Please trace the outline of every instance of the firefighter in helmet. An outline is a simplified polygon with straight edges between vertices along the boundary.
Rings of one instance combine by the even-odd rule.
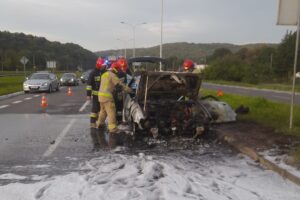
[[[186,72],[193,72],[195,69],[195,65],[193,61],[189,59],[185,59],[187,60],[184,60],[183,65],[183,71]]]
[[[91,136],[93,143],[94,147],[92,149],[97,150],[100,146],[101,141],[104,141],[100,137],[97,130],[96,129],[96,123],[98,116],[99,111],[100,109],[100,105],[98,99],[98,92],[100,87],[100,83],[101,75],[106,71],[105,66],[105,60],[102,58],[98,58],[96,62],[96,66],[89,75],[86,88],[87,96],[87,100],[91,100],[92,102],[92,108],[90,116],[90,120]]]
[[[116,135],[118,132],[117,125],[115,100],[114,99],[113,94],[115,91],[117,86],[120,86],[121,90],[123,90],[127,92],[132,92],[131,88],[130,88],[124,84],[122,80],[118,77],[117,73],[121,70],[121,66],[117,63],[119,62],[115,62],[110,69],[101,75],[101,82],[98,97],[100,104],[100,110],[99,117],[97,121],[97,126],[101,132],[104,132],[104,128],[106,117],[108,121],[108,126],[109,138],[108,143],[111,148],[114,148],[116,145]]]

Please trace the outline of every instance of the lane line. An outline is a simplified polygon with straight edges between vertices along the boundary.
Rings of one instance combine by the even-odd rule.
[[[86,101],[79,110],[79,112],[81,112],[85,109],[88,104],[89,106],[90,101]]]
[[[35,95],[32,97],[39,97],[41,95]]]
[[[16,101],[12,102],[12,104],[17,104],[23,102],[21,101]]]
[[[43,155],[43,157],[47,157],[51,155],[55,150],[57,147],[61,142],[72,126],[77,120],[78,119],[72,119],[68,124],[58,136],[56,139],[54,144],[50,145],[46,152]]]
[[[2,109],[8,107],[10,105],[2,105],[1,107],[0,105],[0,109]]]
[[[33,97],[28,97],[23,100],[31,100],[32,98]]]

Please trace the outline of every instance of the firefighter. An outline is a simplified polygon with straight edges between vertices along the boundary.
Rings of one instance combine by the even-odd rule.
[[[193,72],[195,68],[194,62],[192,60],[188,59],[186,59],[185,61],[184,59],[183,66],[183,71],[186,72]]]
[[[97,63],[96,61],[96,66],[90,74],[88,79],[86,88],[87,96],[87,100],[91,100],[92,102],[92,108],[90,116],[90,128],[91,128],[90,132],[93,144],[93,150],[95,150],[99,149],[100,145],[104,145],[104,137],[98,133],[98,132],[96,128],[96,123],[98,116],[99,111],[100,109],[100,105],[98,99],[98,93],[100,86],[100,79],[102,74],[106,71],[105,66],[105,60],[102,58],[98,58]]]
[[[118,73],[117,74],[118,78],[125,84],[127,83],[127,73],[126,75],[127,67],[127,63],[125,58],[119,58],[114,65],[112,65],[113,70]],[[123,101],[125,97],[121,87],[119,86],[117,86],[115,90],[114,95],[115,102],[117,114],[117,120],[120,121],[122,120],[123,110]]]
[[[97,121],[97,126],[101,132],[103,132],[106,118],[107,118],[108,122],[108,126],[109,138],[108,143],[110,148],[114,148],[116,145],[116,134],[118,133],[117,124],[116,113],[116,109],[115,102],[113,97],[113,93],[116,89],[117,84],[118,85],[122,88],[121,89],[126,91],[127,92],[132,92],[131,88],[127,87],[118,77],[117,74],[120,69],[119,65],[115,64],[111,69],[110,71],[107,71],[101,75],[101,82],[98,97],[100,104],[100,110],[99,117]]]
[[[127,75],[126,77],[127,71],[127,63],[125,58],[120,58],[117,60],[118,68],[118,77],[121,79],[123,79],[123,82],[126,83],[127,81]]]

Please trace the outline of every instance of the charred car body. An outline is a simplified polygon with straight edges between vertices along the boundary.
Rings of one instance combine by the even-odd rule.
[[[128,60],[132,77],[129,81],[129,86],[135,90],[135,95],[127,95],[124,101],[123,114],[123,121],[131,124],[133,135],[143,135],[147,137],[155,137],[186,136],[196,137],[208,131],[212,123],[235,121],[235,113],[226,103],[208,99],[200,99],[199,92],[202,80],[201,74],[169,71],[157,71],[159,68],[159,64],[166,66],[166,60],[154,57],[141,57]]]

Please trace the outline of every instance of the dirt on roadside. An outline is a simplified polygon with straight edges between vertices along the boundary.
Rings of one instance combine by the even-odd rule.
[[[254,149],[258,152],[262,152],[270,150],[274,153],[279,156],[285,156],[284,162],[289,165],[291,165],[296,168],[300,170],[300,153],[296,153],[300,151],[300,140],[292,136],[276,133],[274,129],[267,127],[265,127],[255,122],[243,121],[233,123],[223,124],[220,126],[216,127],[217,131],[219,129],[225,132],[227,132],[235,136],[239,141],[248,146]]]

